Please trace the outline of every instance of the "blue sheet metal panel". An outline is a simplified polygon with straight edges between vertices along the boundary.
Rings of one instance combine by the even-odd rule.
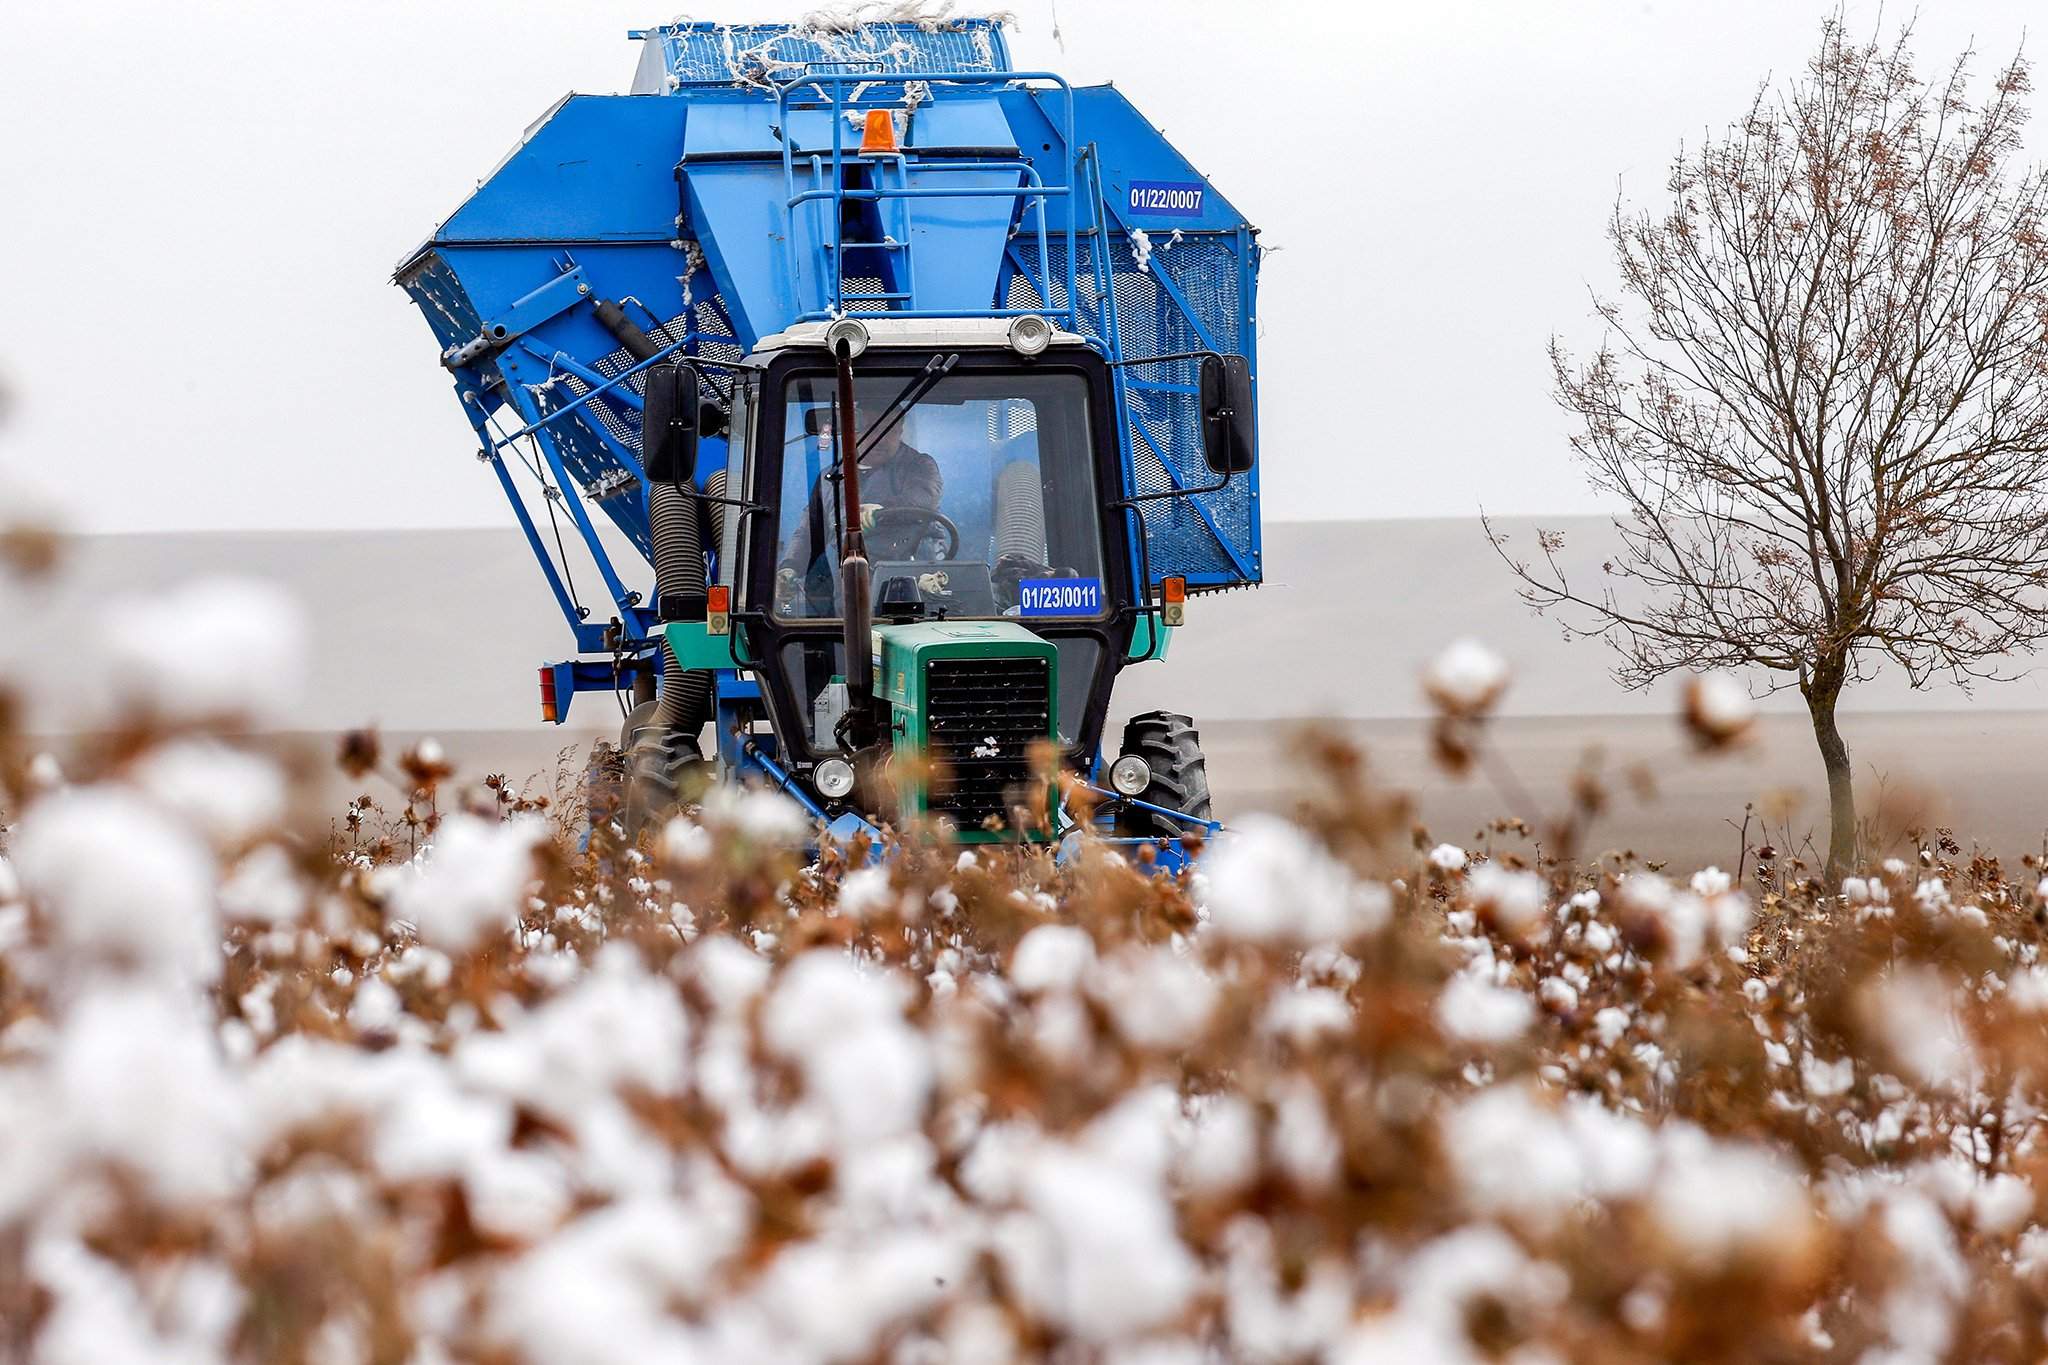
[[[1024,201],[1000,196],[900,199],[911,226],[910,299],[902,305],[908,310],[973,312],[993,308],[1008,235]],[[993,97],[942,99],[920,106],[911,119],[913,144],[932,147],[1016,148],[1014,136],[1000,104]],[[912,189],[1013,188],[1024,183],[1020,169],[952,170],[911,164],[906,179]],[[1024,230],[1036,234],[1036,208],[1022,208]],[[884,221],[897,221],[895,210],[885,208]],[[1010,157],[981,158],[998,163]]]
[[[821,288],[808,253],[790,249],[791,222],[773,103],[758,94],[744,97],[694,99],[685,132],[681,178],[688,230],[701,246],[741,346],[746,350],[805,310],[800,301],[815,297]],[[828,120],[814,114],[800,126],[794,118],[788,136],[821,135],[831,145]],[[720,160],[744,153],[761,153],[758,158]],[[823,218],[827,210],[810,210]]]
[[[1113,213],[1131,225],[1148,231],[1233,231],[1247,222],[1243,216],[1114,86],[1079,87],[1074,93],[1077,140],[1097,145],[1102,162],[1104,198]],[[1184,196],[1141,197],[1141,207],[1132,206],[1132,188],[1143,185],[1200,188],[1199,206],[1191,213]],[[1049,94],[1036,95],[1048,114],[1056,108]]]
[[[788,263],[799,254],[790,251],[784,205],[784,174],[780,161],[721,161],[685,167],[684,184],[690,222],[716,281],[719,295],[742,347],[750,350],[762,337],[775,332],[803,310],[798,301],[816,294],[815,271],[805,263],[792,269]]]
[[[470,309],[483,323],[510,316],[515,305],[571,267],[580,269],[592,285],[592,298],[636,299],[660,322],[682,310],[682,288],[678,278],[687,267],[688,256],[665,241],[655,244],[593,243],[509,245],[448,245],[436,253],[458,281]],[[618,346],[588,308],[578,306],[543,323],[573,357],[592,362]],[[646,314],[634,314],[647,326]]]
[[[570,96],[537,126],[434,236],[436,242],[668,240],[675,235],[676,202],[673,169],[681,148],[686,102],[648,96]]]
[[[988,20],[962,18],[934,28],[907,22],[866,24],[851,32],[799,31],[785,24],[676,23],[646,31],[645,41],[658,45],[671,89],[688,82],[756,82],[795,75],[806,65],[818,71],[916,70],[995,71],[1011,69],[1008,48],[1001,26]]]
[[[1049,185],[1064,182],[1073,159],[1065,145],[1062,96],[1056,91],[1039,91],[1023,87],[1012,87],[993,92],[1009,126],[1009,137]],[[1046,202],[1048,231],[1064,234],[1078,214],[1083,233],[1095,227],[1092,197],[1053,197]],[[1080,129],[1079,99],[1090,88],[1075,89],[1077,105],[1076,128]],[[1085,147],[1086,137],[1077,131],[1077,138]],[[1027,220],[1035,232],[1035,217]]]

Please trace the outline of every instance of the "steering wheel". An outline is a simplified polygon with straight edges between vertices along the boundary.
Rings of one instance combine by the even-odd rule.
[[[908,552],[914,560],[917,550],[930,535],[937,533],[945,539],[945,549],[940,560],[952,560],[959,556],[960,532],[952,520],[935,509],[885,506],[876,511],[872,529],[890,537],[893,543],[906,543],[899,538],[903,533],[915,529],[915,538],[907,541]]]

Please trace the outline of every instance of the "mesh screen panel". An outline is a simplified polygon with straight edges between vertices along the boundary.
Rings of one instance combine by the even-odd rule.
[[[818,27],[802,30],[771,24],[660,29],[664,60],[670,73],[681,81],[752,82],[775,78],[786,79],[804,65],[814,71],[882,74],[892,71],[993,71],[998,69],[989,22],[961,19],[929,30],[915,23],[873,23],[834,32]]]
[[[1122,356],[1129,358],[1210,348],[1227,354],[1242,351],[1242,310],[1234,239],[1197,236],[1154,242],[1147,267],[1141,267],[1126,234],[1111,234],[1107,260]],[[1255,480],[1241,475],[1219,492],[1143,505],[1152,577],[1186,575],[1195,588],[1229,586],[1249,576],[1238,564],[1253,565],[1252,502]],[[1140,494],[1214,483],[1202,453],[1196,360],[1181,360],[1124,368],[1135,486]],[[1014,256],[1024,266],[1009,279],[1005,302],[1008,307],[1062,309],[1065,303],[1063,246],[1054,245],[1049,271],[1041,268],[1035,242],[1013,243]],[[1077,266],[1081,331],[1106,339],[1108,330],[1090,241],[1082,244]],[[1188,305],[1186,310],[1159,281],[1162,273]]]

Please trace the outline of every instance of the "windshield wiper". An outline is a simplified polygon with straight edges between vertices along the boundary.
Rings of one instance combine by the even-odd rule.
[[[956,353],[942,358],[934,356],[918,374],[912,377],[891,401],[861,441],[857,454],[857,459],[865,459],[881,439],[894,430],[908,414],[959,362],[960,356]]]

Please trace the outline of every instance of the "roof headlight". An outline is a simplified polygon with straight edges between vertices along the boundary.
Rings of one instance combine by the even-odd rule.
[[[849,359],[860,357],[869,344],[869,332],[863,323],[854,318],[841,318],[831,323],[825,330],[824,339],[828,351],[836,356],[841,345],[845,345]]]
[[[1041,353],[1050,345],[1053,335],[1053,327],[1044,317],[1037,315],[1024,315],[1013,319],[1008,330],[1008,341],[1011,348],[1021,356],[1032,357]]]

